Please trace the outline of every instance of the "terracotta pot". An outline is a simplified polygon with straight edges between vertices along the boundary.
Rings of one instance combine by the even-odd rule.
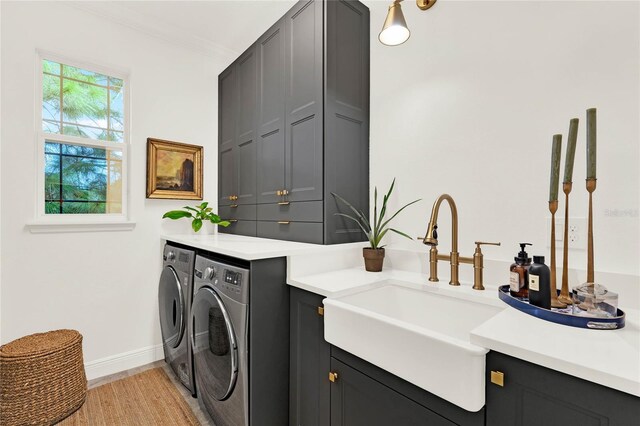
[[[365,267],[366,271],[373,272],[381,272],[383,267],[383,263],[385,254],[385,248],[377,249],[367,248],[363,248],[363,255],[365,263]]]

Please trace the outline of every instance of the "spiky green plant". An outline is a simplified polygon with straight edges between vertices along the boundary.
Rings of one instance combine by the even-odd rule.
[[[211,223],[226,227],[230,225],[229,221],[221,219],[217,214],[213,213],[212,208],[208,206],[208,202],[204,202],[199,205],[194,207],[188,206],[183,207],[186,210],[174,210],[167,212],[163,215],[163,219],[168,218],[174,220],[185,218],[192,218],[192,227],[195,232],[199,231],[203,225],[203,221],[210,221]]]
[[[387,203],[394,188],[395,182],[395,177],[387,193],[383,196],[382,205],[378,215],[377,190],[375,186],[374,195],[374,204],[373,225],[367,218],[364,212],[355,208],[352,204],[334,192],[330,193],[338,200],[347,206],[353,212],[355,216],[350,215],[343,213],[334,213],[334,215],[345,217],[357,223],[367,237],[372,249],[379,249],[385,246],[380,244],[382,240],[389,230],[404,237],[412,239],[410,236],[396,229],[389,227],[389,223],[402,211],[409,206],[421,200],[417,199],[405,205],[393,214],[390,218],[385,220],[385,216],[387,212]]]

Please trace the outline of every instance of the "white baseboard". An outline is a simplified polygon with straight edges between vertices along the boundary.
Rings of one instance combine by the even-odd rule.
[[[159,344],[110,356],[89,362],[85,363],[85,371],[87,376],[87,380],[91,380],[145,365],[159,360],[164,359],[164,354],[162,344]]]

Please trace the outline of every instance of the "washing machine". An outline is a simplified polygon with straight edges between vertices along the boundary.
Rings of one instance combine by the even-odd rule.
[[[195,251],[174,246],[168,243],[164,246],[163,257],[163,269],[160,277],[158,294],[159,304],[159,312],[165,360],[172,368],[180,382],[195,396],[195,386],[193,368],[193,360],[191,344],[189,337],[190,327],[189,321],[191,312],[191,304],[193,296],[193,274],[195,258]]]
[[[242,426],[248,424],[248,320],[249,286],[249,270],[197,255],[195,260],[194,279],[194,296],[191,315],[192,327],[191,334],[196,385],[200,406],[207,411],[217,426]]]

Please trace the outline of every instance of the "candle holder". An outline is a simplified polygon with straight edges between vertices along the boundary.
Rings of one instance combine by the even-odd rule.
[[[558,208],[558,200],[553,201],[549,201],[549,210],[551,214],[551,238],[550,267],[550,282],[551,304],[551,308],[566,308],[567,305],[558,299],[556,273],[556,250],[555,227],[555,214]]]
[[[573,304],[572,298],[569,292],[568,277],[568,240],[569,218],[569,195],[572,189],[572,182],[563,182],[563,191],[565,195],[565,218],[563,244],[563,264],[562,285],[560,294],[557,299],[562,303],[569,305]]]
[[[588,215],[588,235],[587,258],[587,284],[593,286],[595,282],[594,271],[594,255],[593,232],[593,214],[592,195],[596,188],[596,178],[588,178],[586,181],[586,188],[589,194]]]

